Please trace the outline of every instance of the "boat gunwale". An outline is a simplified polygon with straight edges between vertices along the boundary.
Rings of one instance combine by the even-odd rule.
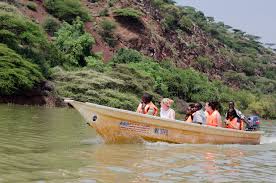
[[[243,131],[239,130],[231,129],[220,127],[216,127],[210,126],[203,124],[204,125],[194,123],[184,122],[186,121],[177,120],[165,119],[158,116],[155,116],[142,114],[135,112],[122,109],[113,108],[88,102],[82,103],[83,102],[73,101],[82,104],[86,104],[90,106],[91,106],[105,110],[109,109],[110,110],[121,113],[126,113],[132,115],[141,117],[147,119],[147,118],[156,120],[161,121],[164,123],[171,122],[169,123],[174,123],[178,125],[180,124],[182,125],[184,124],[190,126],[196,127],[197,129],[192,130],[192,129],[189,131],[197,131],[197,133],[199,129],[201,129],[205,130],[206,128],[209,129],[213,130],[218,131],[232,132],[240,134],[257,135],[262,135],[265,133],[262,131]],[[153,124],[139,121],[139,123],[155,125]],[[105,113],[104,115],[110,116],[114,116],[115,115]],[[115,118],[118,118],[118,116],[115,116]],[[170,128],[172,127],[168,127],[166,128]]]

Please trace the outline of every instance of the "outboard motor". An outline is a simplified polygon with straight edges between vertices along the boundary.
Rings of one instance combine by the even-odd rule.
[[[256,131],[260,129],[260,124],[259,117],[257,116],[249,116],[247,120],[246,131]]]

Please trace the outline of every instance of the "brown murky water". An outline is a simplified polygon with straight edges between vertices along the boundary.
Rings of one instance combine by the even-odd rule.
[[[187,144],[179,145],[164,143],[124,144],[116,145],[104,144],[92,128],[88,128],[78,112],[73,109],[58,109],[38,107],[31,107],[11,105],[0,105],[0,183],[13,182],[51,183],[78,182],[83,183],[106,182],[220,182],[276,182],[276,121],[264,121],[261,128],[266,132],[261,145],[191,145]]]

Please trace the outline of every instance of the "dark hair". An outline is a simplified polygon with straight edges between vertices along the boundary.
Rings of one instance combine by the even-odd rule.
[[[194,109],[195,105],[196,104],[193,103],[189,104],[189,105],[186,110],[186,114],[189,114],[193,112],[193,107]]]
[[[196,104],[192,103],[191,104],[190,103],[188,107],[187,107],[185,112],[186,114],[184,119],[187,120],[189,117],[190,115],[193,120],[192,112],[193,113],[192,109],[193,109],[195,105]]]
[[[208,106],[209,106],[213,109],[211,110],[216,110],[217,106],[215,102],[211,101],[212,102],[208,102]]]
[[[142,97],[142,103],[143,101],[146,105],[147,104],[151,102],[153,97],[151,97],[153,96],[148,93],[144,93]]]
[[[230,109],[230,104],[233,108],[235,105],[234,101],[230,101],[228,104]]]
[[[198,110],[202,109],[202,104],[200,103],[195,103],[194,107],[198,108],[196,109]]]
[[[190,106],[188,107],[192,108],[196,105],[193,103],[192,103],[188,105]]]
[[[208,104],[213,110],[217,110],[220,111],[221,110],[221,106],[219,102],[217,101],[210,101],[212,102],[208,102]]]

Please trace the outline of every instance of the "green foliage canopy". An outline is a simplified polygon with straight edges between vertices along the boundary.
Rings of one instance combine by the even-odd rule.
[[[5,44],[0,44],[0,94],[3,95],[10,95],[18,92],[25,89],[29,89],[31,88],[37,83],[43,79],[43,74],[39,71],[39,67],[23,58],[14,51],[13,50],[8,48]]]
[[[82,19],[80,20],[86,21],[90,19],[90,17],[87,11],[82,6],[80,1],[78,0],[45,0],[44,2],[45,8],[46,6],[47,11],[56,17],[60,19],[68,22],[71,23],[77,18],[75,17],[79,17]]]
[[[118,9],[116,9],[112,12],[117,16],[124,17],[126,17],[134,19],[139,19],[141,17],[142,13],[139,11],[132,8],[122,8]]]
[[[82,21],[78,18],[73,22],[72,26],[66,22],[64,22],[62,26],[58,31],[56,34],[56,39],[54,42],[55,46],[63,52],[66,58],[66,63],[64,63],[64,64],[76,66],[84,66],[87,64],[85,60],[85,57],[90,55],[91,45],[95,43],[94,38],[84,31],[84,25]]]

